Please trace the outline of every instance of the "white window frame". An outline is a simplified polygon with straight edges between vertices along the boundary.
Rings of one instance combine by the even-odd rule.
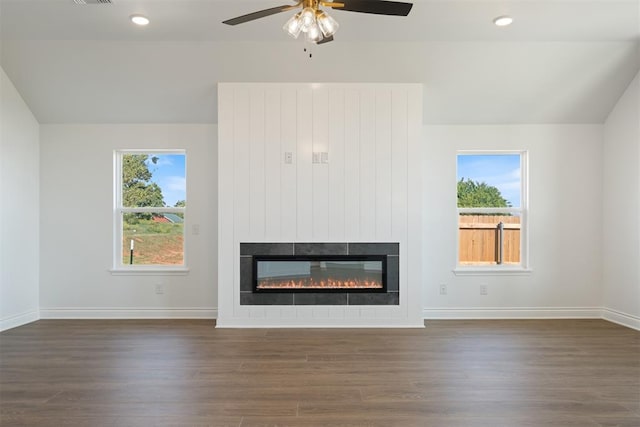
[[[113,204],[113,266],[110,271],[114,275],[184,275],[188,273],[187,262],[187,207],[140,207],[136,208],[124,207],[122,201],[122,163],[123,155],[130,154],[179,154],[185,156],[185,179],[187,179],[187,165],[186,150],[182,149],[119,149],[114,151],[114,181]],[[183,265],[130,265],[122,263],[122,250],[123,228],[122,219],[124,214],[129,213],[146,213],[144,212],[182,213],[184,218],[183,227]]]
[[[529,208],[528,187],[529,183],[528,166],[528,150],[457,150],[456,155],[456,169],[458,155],[520,155],[520,198],[520,208],[458,208],[456,196],[456,211],[455,234],[456,238],[455,267],[453,271],[455,275],[525,275],[531,273],[529,262],[529,229],[528,224]],[[466,265],[460,264],[459,221],[460,214],[489,214],[493,213],[500,214],[515,214],[520,216],[521,220],[520,227],[520,265]],[[457,190],[457,172],[456,174],[456,192]]]

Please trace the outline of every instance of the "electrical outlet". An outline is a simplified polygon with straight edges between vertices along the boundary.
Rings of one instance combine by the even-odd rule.
[[[447,285],[445,284],[440,284],[440,295],[447,295]]]
[[[200,225],[198,224],[193,224],[192,227],[192,234],[195,235],[199,235],[200,231]]]
[[[164,294],[164,285],[161,283],[157,283],[155,286],[155,293],[158,295]]]
[[[480,295],[488,295],[488,285],[486,284],[481,284],[480,287]]]

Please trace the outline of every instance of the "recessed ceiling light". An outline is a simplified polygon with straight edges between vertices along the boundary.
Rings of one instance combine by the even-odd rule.
[[[146,17],[142,15],[132,15],[130,18],[133,23],[140,26],[145,26],[149,24],[150,20]]]
[[[495,18],[493,22],[496,26],[503,27],[512,24],[513,20],[514,19],[509,16],[505,15],[504,16],[500,16]]]

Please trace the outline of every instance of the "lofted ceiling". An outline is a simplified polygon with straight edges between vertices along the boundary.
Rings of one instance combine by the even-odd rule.
[[[313,47],[300,40],[293,40],[280,28],[293,12],[287,12],[233,27],[221,24],[222,20],[289,2],[285,0],[115,0],[105,5],[76,5],[73,0],[0,0],[0,62],[40,123],[217,123],[216,83],[229,81],[278,82],[416,82],[424,84],[424,122],[435,124],[560,123],[601,123],[640,68],[640,0],[415,0],[412,12],[407,18],[380,16],[330,10],[330,14],[341,24],[334,43]],[[491,19],[506,13],[514,17],[514,25],[497,29]],[[145,28],[133,26],[128,19],[131,14],[145,14],[152,22]]]

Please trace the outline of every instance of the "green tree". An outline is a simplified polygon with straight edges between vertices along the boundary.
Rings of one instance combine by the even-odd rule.
[[[122,179],[123,207],[161,207],[165,206],[161,188],[155,183],[151,181],[152,173],[149,169],[147,162],[149,156],[145,154],[125,154],[123,157],[123,163],[122,167],[123,175]],[[158,158],[154,156],[150,159],[153,164],[157,163]]]
[[[457,187],[458,207],[463,208],[491,207],[496,208],[507,207],[511,207],[511,205],[501,194],[498,188],[489,185],[484,182],[479,182],[463,178],[458,181]]]
[[[184,200],[178,200],[174,205],[174,207],[186,207],[186,201]],[[177,216],[184,219],[184,214],[182,213],[176,213]]]

